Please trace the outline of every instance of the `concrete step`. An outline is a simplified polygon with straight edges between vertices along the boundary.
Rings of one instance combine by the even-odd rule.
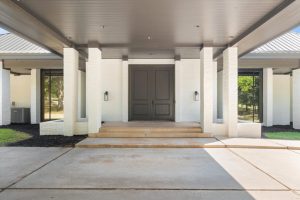
[[[210,134],[198,132],[125,132],[121,131],[123,132],[102,132],[93,134],[89,134],[89,137],[94,138],[210,138],[211,136]]]
[[[87,138],[82,141],[76,144],[76,147],[83,148],[223,148],[226,146],[215,138]]]
[[[152,132],[150,133],[159,132],[159,133],[166,132],[170,132],[175,133],[173,132],[190,133],[194,133],[198,132],[201,133],[202,131],[201,127],[102,127],[99,132],[101,133],[104,132],[121,132],[125,133],[127,132],[132,133],[136,132],[147,133]]]

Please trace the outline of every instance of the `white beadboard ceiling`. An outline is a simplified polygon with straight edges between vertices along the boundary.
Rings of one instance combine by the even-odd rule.
[[[227,44],[233,40],[277,6],[283,2],[283,0],[18,0],[13,0],[13,2],[20,6],[49,27],[72,42],[77,45],[85,45],[90,41],[98,41],[103,47],[103,54],[104,58],[119,58],[123,55],[127,55],[131,58],[172,58],[176,55],[180,55],[184,58],[199,58],[199,46],[204,43],[208,43],[221,46]],[[37,35],[38,39],[45,43],[49,42],[46,37],[44,38]]]

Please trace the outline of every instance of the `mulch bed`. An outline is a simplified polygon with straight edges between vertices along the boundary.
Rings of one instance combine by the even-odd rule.
[[[33,147],[74,147],[76,143],[77,143],[86,138],[88,136],[74,136],[70,137],[62,136],[40,136],[39,133],[39,125],[23,124],[11,124],[13,125],[1,126],[0,127],[1,128],[6,128],[13,129],[13,130],[26,133],[32,136],[32,137],[26,140],[20,141],[15,143],[11,143],[5,146],[12,146]]]
[[[263,125],[262,130],[262,132],[282,132],[286,131],[293,132],[300,132],[300,130],[298,129],[294,129],[292,125],[274,125],[276,126],[268,127],[264,127]]]
[[[33,147],[74,147],[76,143],[77,143],[86,138],[87,137],[86,135],[82,136],[74,136],[70,137],[62,136],[40,136],[39,133],[39,125],[23,124],[11,124],[13,125],[1,126],[0,127],[1,128],[7,128],[26,133],[32,136],[32,137],[26,140],[20,141],[15,143],[11,143],[5,146],[12,146]],[[285,125],[283,126],[262,127],[262,138],[266,138],[264,134],[264,133],[269,132],[281,132],[285,131],[294,132],[300,132],[300,130],[294,129],[293,129],[292,125]]]

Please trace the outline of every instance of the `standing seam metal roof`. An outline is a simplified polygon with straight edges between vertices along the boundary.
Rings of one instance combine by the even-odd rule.
[[[272,54],[279,53],[300,53],[300,33],[293,32],[289,32],[285,34],[284,34],[265,44],[256,49],[249,54],[257,54],[264,53],[264,54],[268,53]]]
[[[292,53],[300,53],[300,33],[293,32],[289,32],[282,35],[267,43],[252,51],[250,54],[261,54]],[[28,41],[11,33],[9,33],[0,35],[0,54],[50,54],[51,52]]]
[[[6,33],[8,34],[4,34],[0,35],[0,54],[45,54],[50,54],[50,52],[22,38],[10,33]]]

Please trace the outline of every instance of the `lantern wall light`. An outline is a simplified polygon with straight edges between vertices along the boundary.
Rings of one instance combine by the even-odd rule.
[[[199,101],[199,93],[200,92],[196,91],[194,93],[194,101]]]
[[[108,91],[105,91],[104,94],[104,101],[108,101],[109,99],[109,95]]]

